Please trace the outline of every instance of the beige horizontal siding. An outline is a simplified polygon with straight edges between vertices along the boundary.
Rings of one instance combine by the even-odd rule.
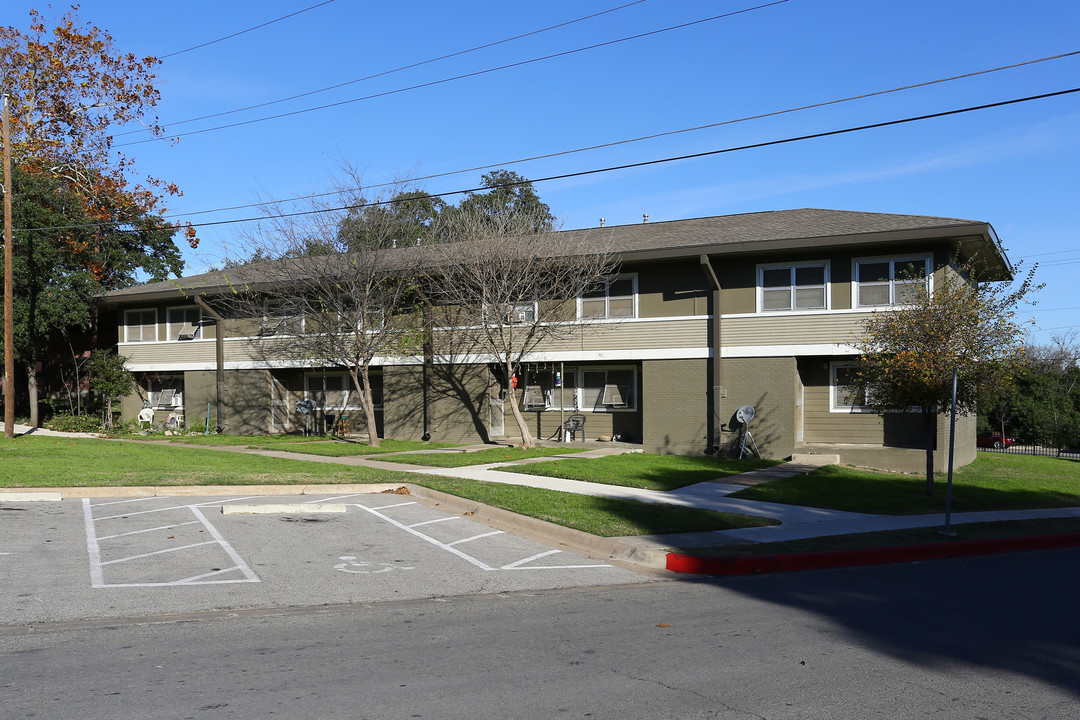
[[[829,386],[806,386],[804,396],[804,442],[869,444],[880,445],[883,440],[883,425],[881,416],[870,413],[839,413],[829,411]]]
[[[171,364],[215,361],[215,341],[199,341],[192,341],[161,343],[136,343],[119,346],[119,353],[128,359],[127,365],[156,364]]]
[[[850,344],[862,331],[863,323],[870,313],[791,315],[777,313],[750,317],[722,318],[722,339],[725,347],[734,347],[768,345],[813,344]]]
[[[548,341],[537,349],[542,352],[655,349],[708,348],[708,318],[698,318],[645,322],[628,322],[617,324],[606,324],[574,328],[571,333]]]

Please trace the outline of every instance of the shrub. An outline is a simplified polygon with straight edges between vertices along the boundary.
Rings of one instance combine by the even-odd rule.
[[[76,432],[97,433],[101,432],[102,426],[101,420],[95,416],[85,415],[77,416],[69,414],[57,413],[44,424],[46,429],[62,432]]]

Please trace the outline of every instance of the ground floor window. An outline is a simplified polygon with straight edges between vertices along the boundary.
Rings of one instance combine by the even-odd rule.
[[[170,410],[183,407],[184,401],[184,382],[183,375],[176,375],[148,374],[139,379],[145,393],[147,402],[155,409]]]
[[[865,390],[858,387],[857,365],[849,362],[832,362],[830,366],[830,412],[867,413],[875,411],[868,405]]]
[[[314,401],[318,408],[329,411],[361,410],[361,398],[353,387],[351,376],[346,372],[309,373],[305,377],[305,399]],[[378,373],[369,373],[369,379],[374,407],[379,408],[383,405],[382,379]]]
[[[633,411],[637,408],[637,366],[599,366],[525,367],[519,374],[519,386],[522,405],[526,410],[584,411],[597,412]]]

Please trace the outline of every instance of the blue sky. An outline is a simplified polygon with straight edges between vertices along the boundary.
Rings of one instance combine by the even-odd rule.
[[[531,179],[778,140],[1080,87],[1080,55],[920,88],[530,162],[510,161],[780,111],[1080,51],[1080,4],[1072,0],[911,0],[895,3],[848,0],[791,0],[752,10],[768,0],[666,2],[617,0],[385,3],[333,0],[294,16],[207,46],[167,57],[159,69],[159,118],[172,134],[184,133],[176,144],[153,142],[123,146],[141,171],[178,183],[186,194],[170,203],[171,214],[200,224],[255,216],[253,208],[192,214],[325,190],[346,163],[359,169],[368,185],[486,166],[508,167]],[[537,184],[537,190],[566,228],[632,223],[734,213],[806,207],[946,216],[986,221],[995,227],[1013,262],[1040,263],[1036,342],[1080,328],[1080,297],[1073,279],[1080,266],[1080,93],[874,130]],[[79,15],[112,33],[119,49],[162,57],[318,5],[320,0],[146,2],[84,0]],[[225,248],[237,252],[241,223],[199,227],[200,248],[185,252],[189,275],[219,262]],[[602,14],[552,30],[360,82],[355,80],[596,14]],[[433,194],[476,187],[481,170],[420,181]],[[4,0],[0,24],[25,27],[32,1]],[[342,88],[188,124],[180,122],[342,84]],[[338,106],[220,130],[209,128],[333,103]],[[748,11],[664,32],[654,31],[742,10]],[[579,52],[573,50],[646,33],[654,34]],[[118,145],[146,139],[136,133],[116,137]],[[47,18],[63,13],[61,5],[42,11]],[[491,70],[558,53],[559,57]]]

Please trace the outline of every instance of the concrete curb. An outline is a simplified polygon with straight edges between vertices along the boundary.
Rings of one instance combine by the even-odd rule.
[[[53,502],[62,500],[62,493],[57,491],[10,491],[0,490],[0,502]]]
[[[666,569],[676,572],[717,576],[733,576],[884,564],[1072,547],[1080,546],[1080,533],[935,543],[933,544],[791,554],[727,557],[703,557],[677,553],[667,553]]]

